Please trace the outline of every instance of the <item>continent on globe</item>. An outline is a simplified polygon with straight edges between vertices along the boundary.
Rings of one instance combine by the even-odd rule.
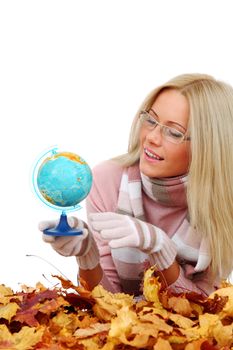
[[[68,152],[58,152],[49,157],[46,158],[41,165],[38,171],[37,178],[37,185],[41,195],[45,200],[53,205],[63,208],[74,207],[83,200],[84,200],[90,191],[92,184],[92,173],[90,168],[83,158],[74,153]]]

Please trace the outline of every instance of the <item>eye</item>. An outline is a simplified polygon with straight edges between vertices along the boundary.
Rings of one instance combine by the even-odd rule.
[[[181,139],[183,137],[183,133],[182,133],[179,131],[173,128],[169,128],[167,127],[165,128],[164,129],[164,130],[167,136],[168,136],[174,139]]]
[[[153,128],[156,127],[157,123],[157,121],[151,116],[150,115],[148,112],[143,111],[142,113],[141,111],[141,117],[144,124],[146,126],[149,128]]]
[[[150,116],[148,115],[147,114],[146,121],[148,125],[148,126],[155,127],[157,124],[156,120]]]

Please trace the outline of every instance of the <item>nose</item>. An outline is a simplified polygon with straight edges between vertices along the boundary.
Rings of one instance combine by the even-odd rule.
[[[151,142],[153,143],[160,144],[162,140],[161,126],[158,124],[156,125],[155,125],[153,129],[148,131],[147,135],[147,139]]]

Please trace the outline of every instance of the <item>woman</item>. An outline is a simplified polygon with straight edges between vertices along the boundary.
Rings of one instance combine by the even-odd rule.
[[[43,235],[44,240],[50,243],[57,252],[66,256],[76,256],[80,269],[80,276],[85,279],[91,288],[100,283],[112,292],[122,291],[136,295],[140,294],[140,286],[144,270],[151,265],[156,265],[163,282],[163,286],[176,292],[193,291],[207,295],[217,288],[219,281],[229,275],[233,267],[232,223],[233,219],[233,183],[232,179],[233,159],[233,89],[227,84],[216,80],[208,75],[194,74],[187,74],[176,77],[152,91],[142,104],[133,122],[129,142],[128,153],[94,167],[92,189],[87,199],[88,225],[74,218],[70,219],[73,226],[84,226],[84,233],[82,237],[52,237]],[[39,225],[41,230],[53,226],[55,222],[44,222]]]

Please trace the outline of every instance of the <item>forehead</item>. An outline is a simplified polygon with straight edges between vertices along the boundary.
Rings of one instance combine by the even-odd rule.
[[[157,115],[160,121],[164,123],[170,123],[175,122],[180,124],[186,127],[188,123],[189,117],[189,104],[187,98],[183,95],[176,89],[165,89],[159,93],[151,107],[151,108]]]

